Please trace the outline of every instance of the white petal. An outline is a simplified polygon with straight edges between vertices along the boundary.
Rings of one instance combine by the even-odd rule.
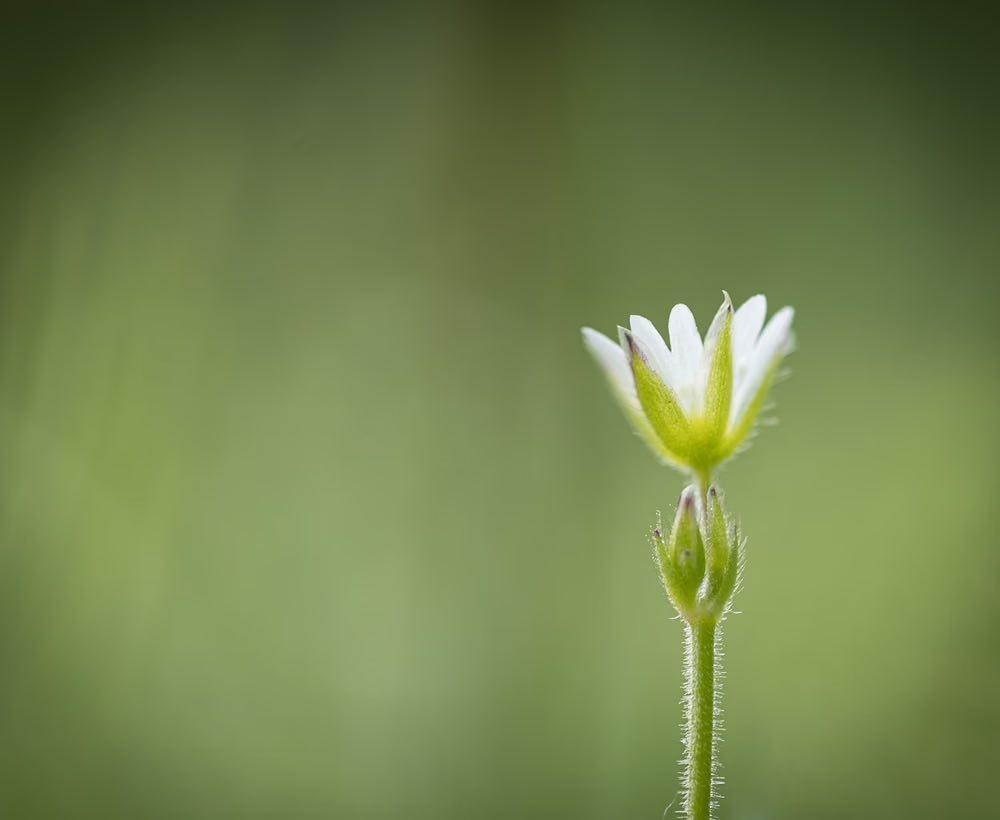
[[[700,400],[699,379],[702,363],[703,345],[692,313],[686,305],[678,304],[672,309],[669,319],[669,329],[671,357],[676,379],[674,387],[683,407],[689,415],[697,412]]]
[[[732,310],[732,304],[728,294],[723,290],[724,300],[714,317],[712,322],[708,330],[705,335],[703,356],[704,356],[703,367],[707,376],[707,371],[710,366],[710,359],[714,352],[717,338],[720,334],[725,324],[727,313]]]
[[[633,335],[641,344],[654,370],[669,387],[673,385],[673,365],[670,352],[665,341],[652,323],[644,317],[633,315],[630,319],[630,325]]]
[[[619,344],[592,328],[584,327],[582,331],[584,343],[588,350],[604,372],[621,400],[627,402],[632,408],[639,408],[639,403],[635,387],[634,378],[628,363],[626,354]]]
[[[734,360],[741,362],[750,356],[762,328],[766,314],[766,299],[764,295],[760,294],[751,297],[741,305],[734,315],[733,320],[733,350]]]
[[[791,328],[794,312],[791,307],[784,307],[773,316],[764,329],[750,356],[744,376],[737,387],[731,414],[731,424],[735,424],[754,400],[764,380],[774,365],[789,349],[791,337]]]

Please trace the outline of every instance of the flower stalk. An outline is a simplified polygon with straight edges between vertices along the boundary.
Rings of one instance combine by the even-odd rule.
[[[703,623],[686,625],[685,679],[685,744],[687,752],[684,762],[684,811],[690,820],[708,820],[717,802],[714,794],[717,784],[716,773],[718,765],[716,739],[717,696],[716,677],[717,656],[716,652],[719,624],[710,621]]]

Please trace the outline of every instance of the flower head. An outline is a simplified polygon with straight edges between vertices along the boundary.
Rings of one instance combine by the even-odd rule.
[[[753,429],[779,365],[792,346],[792,308],[782,307],[764,327],[766,300],[763,295],[752,296],[735,313],[729,297],[725,292],[723,301],[702,341],[690,309],[681,303],[673,307],[669,319],[669,347],[651,322],[640,316],[632,316],[629,329],[619,327],[619,344],[589,327],[582,330],[585,344],[605,373],[615,395],[635,429],[662,460],[703,477],[735,453]]]

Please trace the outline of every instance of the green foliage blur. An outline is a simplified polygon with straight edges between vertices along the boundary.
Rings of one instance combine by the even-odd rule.
[[[660,818],[677,791],[681,632],[657,579],[648,533],[659,508],[669,520],[684,480],[657,465],[620,415],[578,337],[584,323],[610,333],[634,311],[663,324],[673,302],[688,302],[704,328],[727,288],[738,303],[758,291],[797,310],[792,377],[774,391],[779,418],[720,477],[750,539],[746,586],[727,625],[723,820],[995,817],[1000,733],[997,294],[1000,76],[990,27],[957,9],[926,20],[911,7],[671,11],[656,6],[449,4],[373,6],[20,3],[0,26],[0,816],[13,818],[574,818]]]

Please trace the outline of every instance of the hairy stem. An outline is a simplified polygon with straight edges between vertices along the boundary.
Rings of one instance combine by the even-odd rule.
[[[687,648],[685,661],[686,685],[685,711],[687,755],[685,761],[684,783],[685,791],[685,812],[688,820],[708,820],[712,815],[716,750],[716,703],[716,640],[719,627],[713,620],[686,625]]]

